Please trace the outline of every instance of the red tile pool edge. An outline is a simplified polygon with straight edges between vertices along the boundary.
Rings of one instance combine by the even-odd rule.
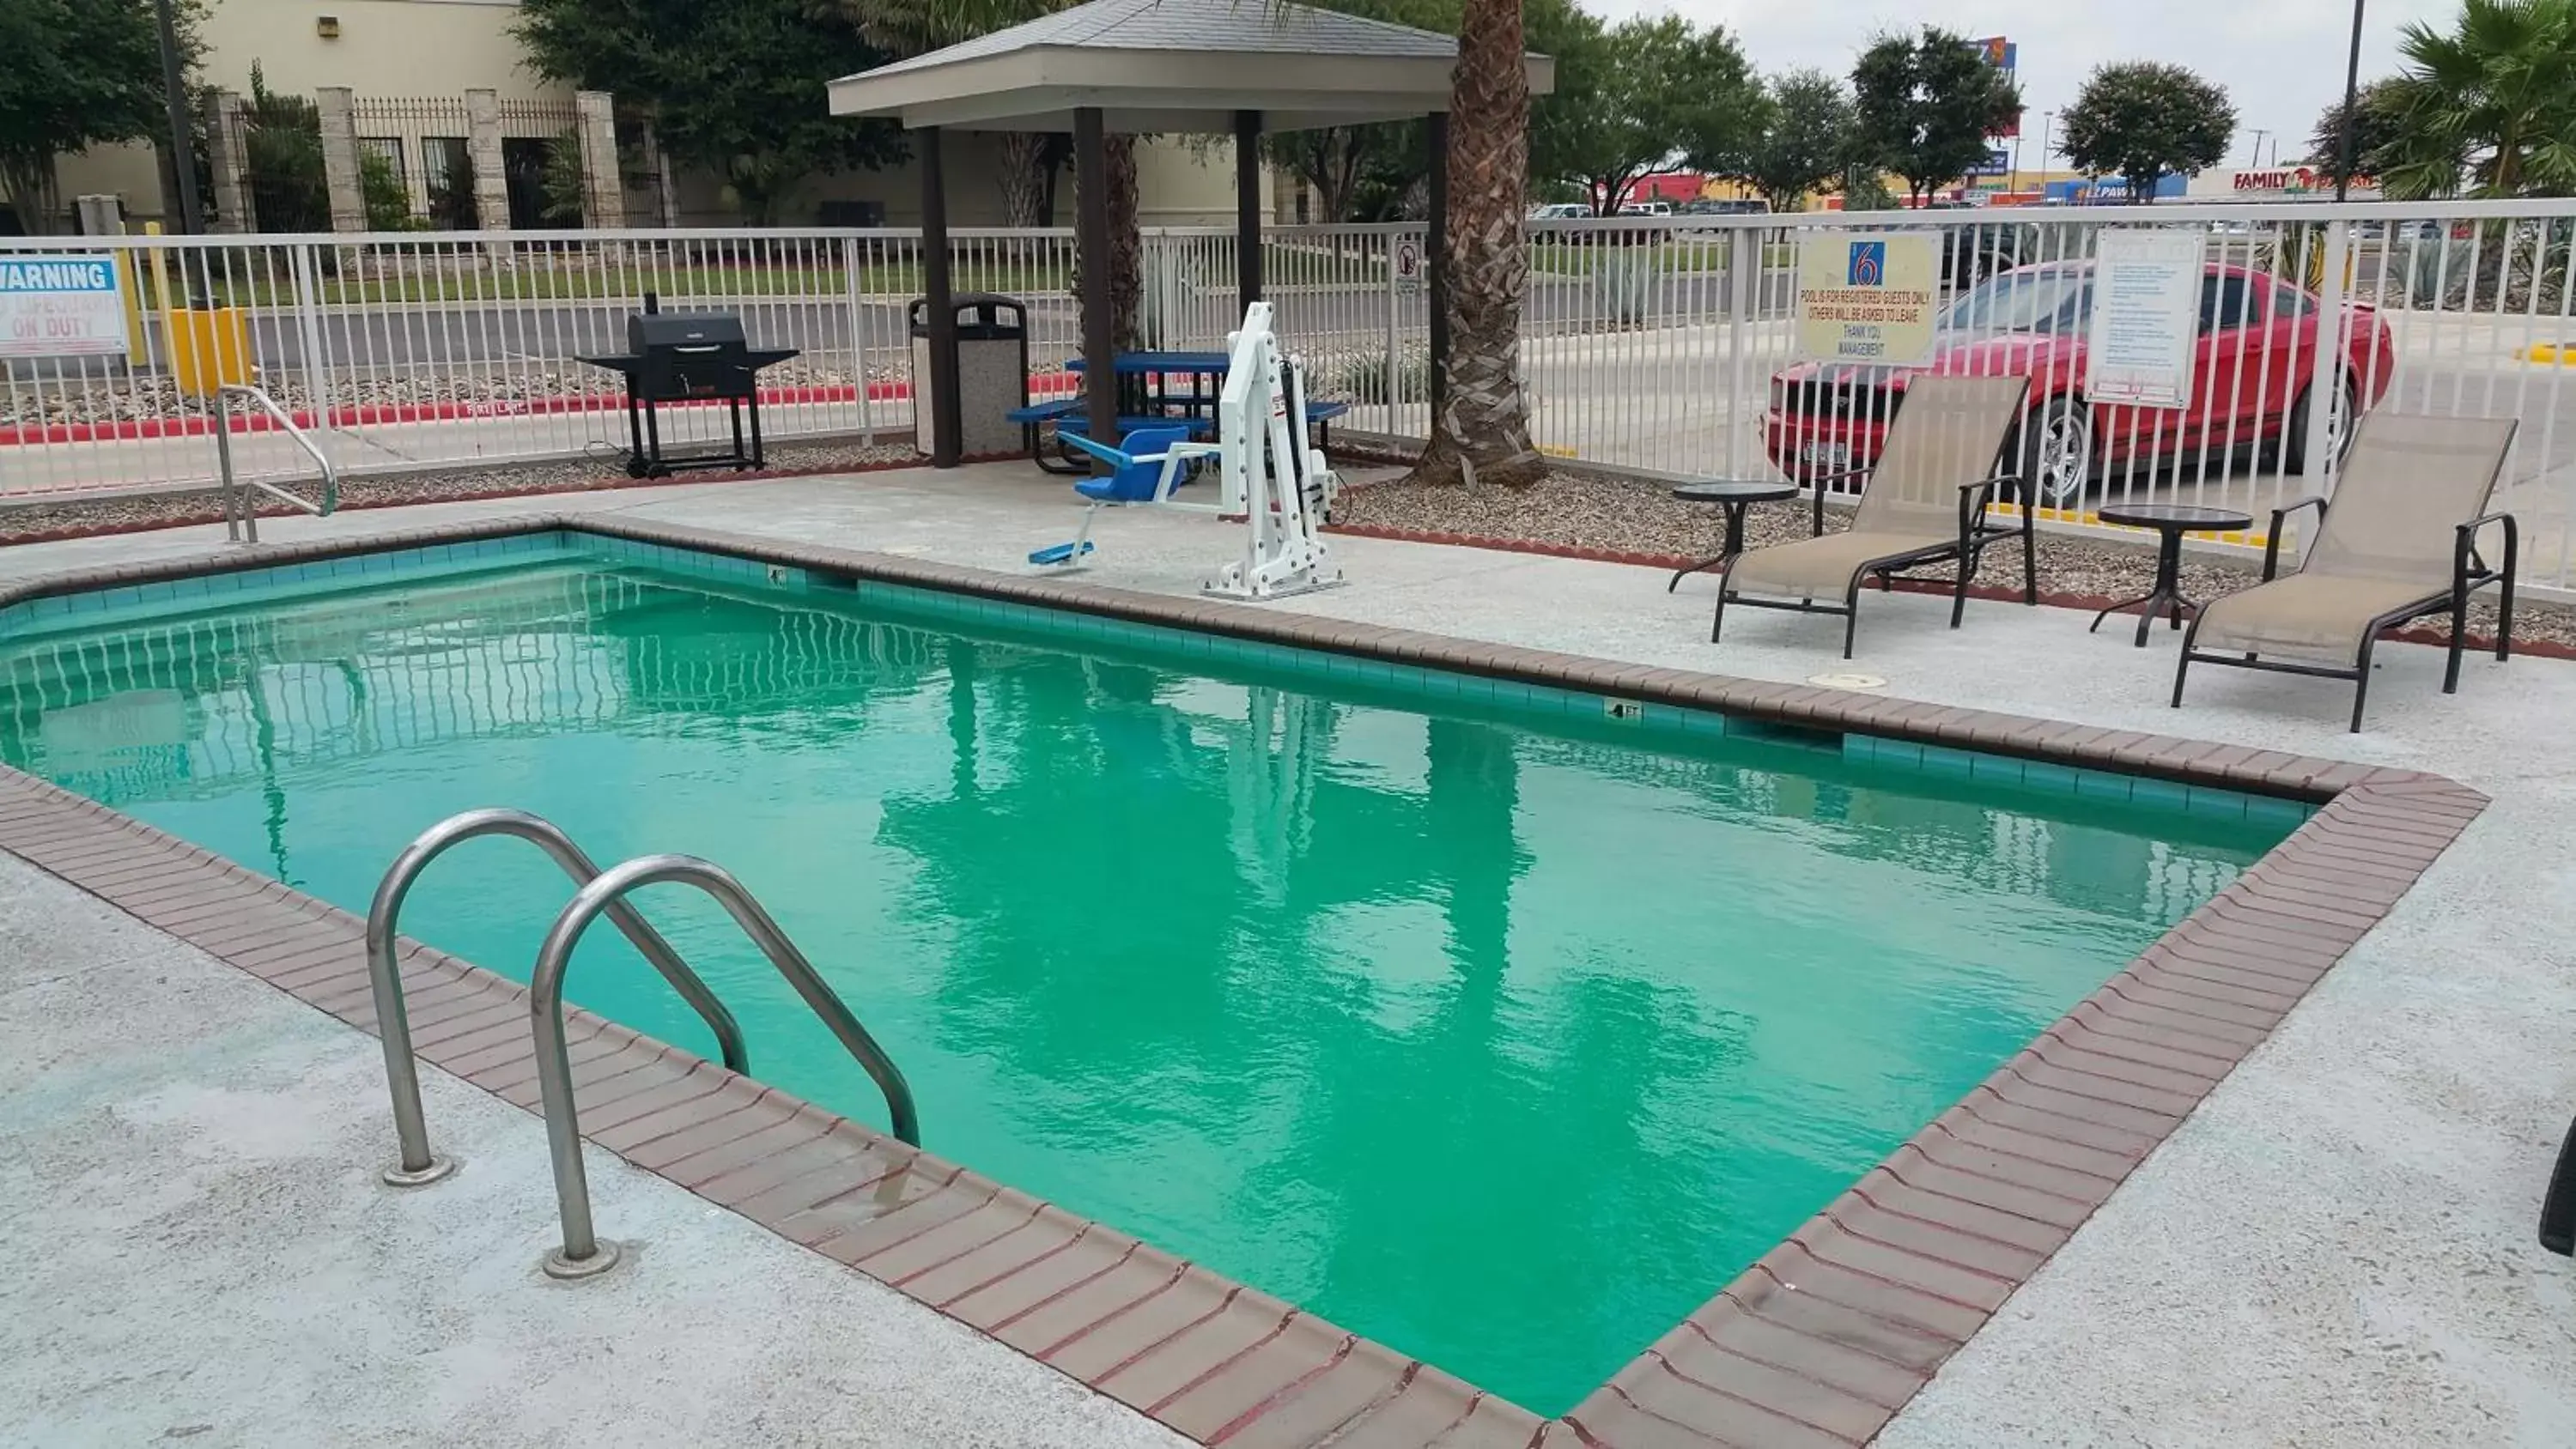
[[[1561,1419],[1550,1421],[1260,1293],[686,1053],[576,1009],[568,1035],[584,1134],[603,1148],[978,1329],[1208,1445],[1474,1449],[1478,1446],[1849,1445],[1867,1442],[2392,905],[2485,805],[2485,796],[2438,776],[2164,737],[1493,645],[1402,630],[628,520],[540,516],[67,574],[0,589],[0,601],[323,557],[558,529],[682,546],[902,583],[1699,708],[2325,802],[2311,820]],[[0,768],[0,847],[365,1031],[375,1024],[358,918],[31,776]],[[402,965],[417,1055],[533,1112],[537,1096],[525,987],[409,941]]]

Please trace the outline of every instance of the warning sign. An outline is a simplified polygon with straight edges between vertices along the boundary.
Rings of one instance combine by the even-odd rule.
[[[1395,240],[1390,250],[1390,278],[1392,287],[1399,292],[1414,292],[1422,287],[1425,274],[1424,252],[1421,238],[1401,237]]]
[[[126,313],[119,294],[115,259],[105,254],[23,255],[0,261],[0,356],[33,356],[120,353],[127,349]]]
[[[1801,247],[1797,278],[1797,351],[1811,360],[1917,366],[1930,362],[1933,353],[1938,296],[1939,239],[1928,233],[1859,233],[1835,231],[1812,234]]]

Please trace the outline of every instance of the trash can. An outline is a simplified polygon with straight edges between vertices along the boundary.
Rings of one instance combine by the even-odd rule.
[[[1028,403],[1028,350],[1025,301],[997,294],[964,293],[951,296],[958,338],[958,374],[954,379],[936,375],[931,365],[929,299],[916,297],[908,307],[913,369],[917,451],[927,456],[931,452],[933,408],[941,390],[954,386],[959,402],[962,452],[967,455],[1019,454],[1026,449],[1021,424],[1008,420],[1005,414]]]

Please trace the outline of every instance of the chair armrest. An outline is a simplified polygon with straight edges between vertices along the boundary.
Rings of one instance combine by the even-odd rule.
[[[1124,467],[1136,460],[1120,450],[1097,441],[1085,433],[1059,434],[1059,441],[1118,467]]]
[[[2479,586],[2512,575],[2518,563],[2519,539],[2518,520],[2509,511],[2497,510],[2456,525],[2455,556],[2455,589],[2462,591],[2473,584]],[[2503,524],[2506,545],[2501,570],[2487,570],[2476,548],[2476,536],[2485,527],[2497,523]],[[2473,562],[2480,572],[2476,577],[2471,572]]]
[[[2315,507],[2321,527],[2328,508],[2328,501],[2323,495],[2310,495],[2276,508],[2271,513],[2271,520],[2267,540],[2262,580],[2268,583],[2276,577],[2279,546],[2287,516],[2303,508]]]
[[[1960,519],[1963,536],[1977,523],[1982,522],[1986,508],[1993,500],[1992,494],[2000,488],[2008,486],[2025,494],[2023,502],[2027,503],[2025,481],[2017,474],[2000,474],[1958,485],[1960,501]],[[2022,510],[2023,527],[2027,528],[2032,524],[2033,511],[2026,506]]]

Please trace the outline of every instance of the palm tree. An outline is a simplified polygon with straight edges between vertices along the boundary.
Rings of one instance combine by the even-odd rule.
[[[2404,73],[2384,86],[2384,102],[2398,121],[2391,142],[2381,152],[2383,189],[2394,199],[2421,199],[2466,194],[2487,199],[2576,193],[2576,0],[2467,0],[2448,34],[2414,23],[2403,31]]]
[[[1545,465],[1530,441],[1528,400],[1519,373],[1518,344],[1530,264],[1522,227],[1526,204],[1531,99],[1525,66],[1522,0],[1465,0],[1461,12],[1448,127],[1448,205],[1445,239],[1449,349],[1445,395],[1432,421],[1431,437],[1409,480],[1437,484],[1481,482],[1523,487],[1544,477]]]

